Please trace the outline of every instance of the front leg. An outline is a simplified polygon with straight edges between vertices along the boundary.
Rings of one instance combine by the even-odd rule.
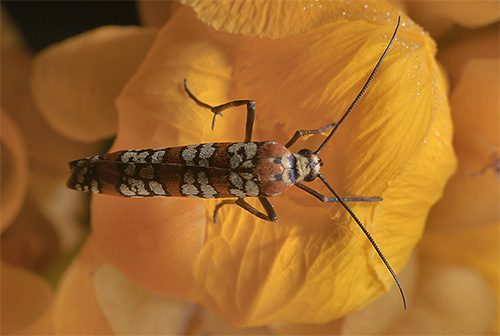
[[[190,92],[187,85],[187,79],[184,79],[184,88],[187,93],[192,100],[198,105],[207,109],[211,110],[214,114],[212,122],[212,131],[214,128],[217,115],[222,115],[222,111],[234,107],[245,105],[247,106],[247,116],[245,132],[245,137],[244,142],[250,142],[252,137],[254,120],[255,118],[255,102],[252,100],[237,100],[216,106],[212,106],[205,103],[201,101]]]

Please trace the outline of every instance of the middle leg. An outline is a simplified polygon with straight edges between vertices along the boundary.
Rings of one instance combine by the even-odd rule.
[[[254,120],[255,118],[255,102],[252,100],[237,100],[216,106],[212,106],[205,103],[199,100],[188,88],[187,83],[187,79],[184,79],[184,88],[186,92],[193,101],[198,105],[205,108],[210,110],[214,114],[212,122],[212,131],[214,128],[217,115],[222,115],[222,111],[234,107],[245,105],[247,106],[247,116],[245,132],[245,142],[250,142],[252,137]]]
[[[215,224],[217,221],[217,214],[221,207],[227,204],[235,204],[239,206],[253,215],[261,219],[272,222],[277,222],[277,215],[272,205],[266,197],[257,197],[265,210],[266,214],[258,210],[247,202],[242,198],[238,198],[237,200],[224,200],[217,205],[214,211],[213,219]]]

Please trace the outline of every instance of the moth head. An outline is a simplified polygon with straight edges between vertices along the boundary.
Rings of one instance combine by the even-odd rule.
[[[315,153],[308,149],[301,149],[296,156],[297,160],[296,161],[296,167],[297,179],[298,181],[303,180],[307,182],[311,182],[318,176],[320,169],[323,164],[320,158]]]

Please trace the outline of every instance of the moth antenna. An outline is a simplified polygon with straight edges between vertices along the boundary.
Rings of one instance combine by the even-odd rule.
[[[388,52],[394,41],[398,30],[399,29],[401,17],[399,15],[397,25],[390,41],[384,52],[377,63],[363,87],[351,105],[348,109],[344,114],[340,120],[334,127],[328,136],[324,141],[318,148],[314,153],[319,154],[320,152],[329,141],[343,122],[347,117],[353,109],[360,99],[365,92],[379,68],[383,60]]]
[[[355,221],[364,233],[389,271],[390,272],[398,287],[402,298],[405,311],[407,308],[406,298],[403,289],[397,276],[395,272],[392,268],[373,238],[366,228],[361,222],[350,208],[335,190],[330,186],[325,177],[320,174],[317,175],[327,187],[335,196],[338,200],[338,202],[342,205]]]

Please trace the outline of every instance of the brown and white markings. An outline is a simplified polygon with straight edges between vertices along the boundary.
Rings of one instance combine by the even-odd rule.
[[[129,197],[180,197],[225,198],[216,207],[214,214],[214,222],[221,206],[228,204],[236,204],[257,217],[268,221],[277,222],[277,216],[268,198],[277,195],[292,186],[296,186],[325,203],[339,202],[349,213],[363,231],[392,275],[401,293],[406,310],[406,301],[402,288],[395,273],[367,230],[349,207],[346,202],[373,202],[383,200],[377,197],[361,197],[341,198],[320,172],[322,163],[318,155],[329,141],[357,103],[369,85],[394,41],[400,22],[400,17],[395,31],[388,45],[358,95],[339,121],[314,130],[298,130],[285,146],[274,142],[251,142],[255,111],[255,102],[251,100],[237,100],[213,107],[199,100],[189,91],[186,79],[184,83],[185,91],[194,102],[213,113],[212,130],[217,116],[229,108],[246,105],[247,117],[244,142],[228,143],[209,143],[167,148],[130,150],[116,152],[70,162],[71,173],[67,184],[69,188],[81,191]],[[294,154],[288,149],[302,136],[321,133],[333,129],[316,151],[303,149]],[[334,196],[328,197],[301,183],[315,180],[318,177]],[[245,201],[245,197],[257,197],[266,212],[261,212]]]
[[[178,197],[223,198],[268,197],[277,195],[295,183],[297,172],[291,167],[299,167],[296,161],[302,159],[277,142],[238,142],[236,143],[208,143],[178,147],[121,151],[70,162],[71,175],[68,181],[68,187],[81,191],[128,197]]]

